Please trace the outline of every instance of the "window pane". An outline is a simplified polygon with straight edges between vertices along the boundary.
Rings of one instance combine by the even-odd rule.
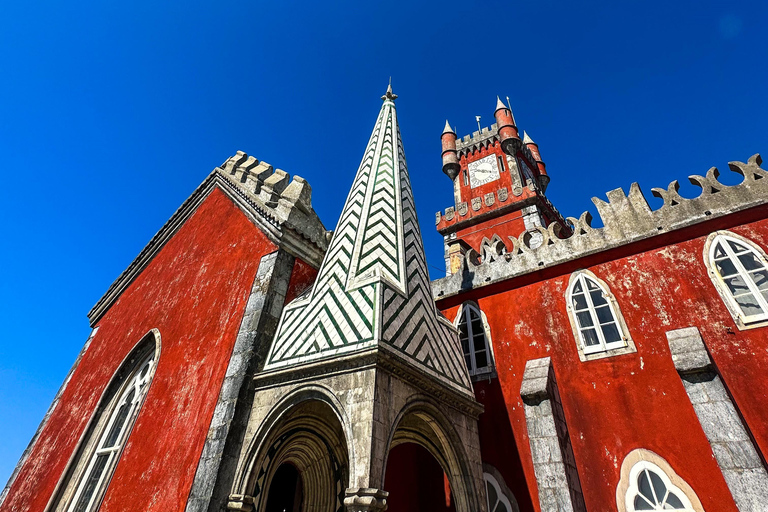
[[[597,308],[596,307],[596,312],[599,324],[615,321],[608,305],[607,305]]]
[[[733,295],[737,295],[742,294],[749,291],[748,287],[742,276],[738,275],[737,276],[731,277],[724,279],[725,284],[728,286],[729,290]]]
[[[760,290],[764,290],[768,289],[768,270],[761,270],[751,273],[751,276],[755,284]]]
[[[475,354],[476,368],[484,368],[488,366],[487,356],[487,352],[484,350],[480,351],[477,351]]]
[[[463,312],[462,314],[462,318],[458,326],[459,331],[461,336],[466,337],[467,337],[467,324]]]
[[[84,486],[81,494],[73,511],[76,512],[82,512],[86,511],[91,498],[96,490],[97,485],[109,459],[109,454],[98,455]]]
[[[583,293],[583,289],[580,281],[577,281],[573,289],[573,293]]]
[[[737,254],[748,250],[746,247],[734,241],[730,240],[727,240],[728,244],[733,251]]]
[[[497,505],[493,510],[493,512],[510,512],[507,508],[503,502],[499,501]]]
[[[678,497],[674,493],[670,492],[667,497],[666,502],[667,508],[676,509],[685,509],[684,505]]]
[[[148,372],[151,366],[152,361],[150,358],[150,360],[146,362],[140,373],[140,378],[144,378]]]
[[[715,247],[714,254],[714,258],[720,258],[726,256],[726,253],[721,244],[721,243],[718,242]]]
[[[486,488],[488,501],[489,509],[497,503],[498,499],[496,491],[494,487],[490,482],[486,482]]]
[[[764,266],[754,253],[748,252],[737,257],[747,271],[763,268]]]
[[[468,356],[470,351],[469,348],[468,340],[466,336],[463,336],[460,338],[463,352],[465,356]]]
[[[716,262],[717,269],[721,276],[725,277],[733,275],[737,273],[737,269],[733,263],[730,259],[723,259],[723,260]]]
[[[634,506],[635,510],[639,511],[644,510],[654,510],[654,507],[648,503],[639,495],[637,497],[636,495],[634,502]]]
[[[468,369],[471,370],[472,368],[469,354],[467,353],[465,353],[465,362]]]
[[[641,471],[638,477],[638,487],[640,494],[644,496],[649,502],[654,503],[653,493],[651,489],[651,484],[648,475],[648,470],[646,469]]]
[[[603,333],[606,343],[610,343],[622,340],[621,339],[621,336],[615,323],[611,323],[600,326]]]
[[[102,448],[106,448],[113,447],[120,437],[122,430],[131,408],[131,401],[134,391],[132,390],[129,396],[120,407],[107,437]]]
[[[746,316],[757,315],[763,313],[762,309],[755,298],[750,292],[746,294],[742,295],[735,298],[737,302]]]
[[[473,338],[475,351],[484,350],[487,348],[486,343],[486,339],[484,333],[481,332],[479,335],[475,335]]]
[[[575,310],[583,310],[587,308],[587,304],[586,297],[582,294],[575,294],[572,298],[573,302],[573,306]]]
[[[593,322],[590,314],[588,311],[576,313],[579,322],[580,328],[593,327]]]
[[[602,292],[603,291],[597,290],[599,291],[594,291],[590,292],[590,296],[592,300],[595,307],[607,304],[607,302]]]
[[[649,471],[650,478],[658,501],[663,500],[667,492],[666,487],[662,480],[655,472]]]
[[[482,321],[478,318],[476,317],[472,319],[472,323],[471,325],[473,334],[483,333],[483,328]]]
[[[599,340],[596,333],[594,329],[588,329],[586,330],[580,331],[584,339],[585,346],[592,346],[599,345]]]
[[[599,288],[596,283],[595,283],[591,280],[587,278],[585,278],[585,281],[587,285],[587,289],[590,291],[597,290],[599,291]]]

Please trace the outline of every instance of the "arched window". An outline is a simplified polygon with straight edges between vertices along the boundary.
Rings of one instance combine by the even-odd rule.
[[[705,248],[705,260],[709,269],[711,278],[739,327],[755,326],[754,324],[768,320],[768,261],[764,252],[749,240],[729,232],[716,232],[711,235]]]
[[[153,329],[137,346],[128,358],[123,363],[105,392],[90,426],[81,443],[77,456],[68,470],[65,484],[59,496],[54,510],[69,512],[90,512],[98,510],[112,474],[135,421],[153,377],[158,353],[159,334]]]
[[[620,482],[617,488],[617,504],[620,512],[665,511],[694,512],[703,512],[700,501],[689,485],[681,478],[675,472],[664,459],[649,450],[637,449],[629,453],[622,465]]]
[[[492,474],[485,472],[483,476],[485,483],[487,503],[487,512],[518,512],[517,503],[512,504],[510,500],[506,495],[502,487],[506,487],[501,484]]]
[[[631,342],[624,321],[617,304],[606,284],[589,271],[583,270],[574,273],[571,277],[566,295],[568,311],[575,334],[579,343],[579,353],[583,360],[589,359],[590,354],[602,353],[619,349],[628,349],[621,352],[634,352],[634,346]]]
[[[457,316],[457,326],[459,330],[461,343],[467,367],[471,375],[488,372],[493,369],[493,363],[488,328],[481,312],[476,306],[470,303],[464,303]]]

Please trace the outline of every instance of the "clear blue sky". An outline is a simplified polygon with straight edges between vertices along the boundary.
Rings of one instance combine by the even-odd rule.
[[[0,344],[0,486],[6,481],[88,335],[87,311],[189,194],[213,168],[240,149],[311,182],[315,207],[328,228],[333,228],[375,120],[388,78],[392,76],[403,138],[430,264],[442,269],[442,244],[434,228],[434,212],[452,204],[452,185],[441,172],[439,136],[446,118],[464,135],[476,128],[474,115],[491,124],[496,95],[509,96],[518,122],[538,143],[552,179],[548,195],[564,214],[574,216],[593,207],[590,198],[638,180],[653,207],[660,205],[649,189],[680,178],[684,196],[696,194],[686,177],[767,151],[768,3],[691,1],[521,2],[311,2],[277,1],[205,2],[69,2],[5,0],[0,19],[0,168],[6,177],[1,190],[0,310],[4,328]]]

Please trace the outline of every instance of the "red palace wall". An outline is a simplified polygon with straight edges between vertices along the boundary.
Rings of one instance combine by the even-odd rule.
[[[161,334],[161,347],[155,375],[105,496],[100,511],[161,511],[182,510],[188,496],[220,389],[261,257],[278,249],[219,189],[215,189],[98,322],[99,329],[84,354],[13,484],[2,508],[3,512],[43,511],[50,498],[104,390],[122,361],[147,332],[156,327]],[[298,274],[292,279],[289,294],[294,294],[305,287],[304,280],[314,280],[314,269],[297,260]]]
[[[482,288],[437,303],[449,319],[454,319],[461,301],[476,300],[489,322],[499,379],[475,384],[477,399],[487,407],[479,422],[483,460],[499,469],[525,511],[527,498],[516,492],[525,485],[536,504],[538,498],[520,389],[526,361],[551,355],[588,510],[614,510],[622,460],[633,449],[644,448],[660,454],[696,492],[705,510],[729,512],[737,510],[681,381],[672,362],[665,333],[669,330],[697,326],[764,459],[768,451],[768,381],[763,373],[768,364],[768,327],[738,330],[710,279],[702,255],[708,233],[727,228],[768,249],[768,222],[758,219],[766,214],[756,210],[670,234],[676,239],[657,237],[641,247],[623,247],[620,253],[603,253],[491,287]],[[571,271],[586,267],[609,285],[623,315],[638,352],[581,362],[566,308],[565,293]],[[491,403],[506,403],[497,410]]]

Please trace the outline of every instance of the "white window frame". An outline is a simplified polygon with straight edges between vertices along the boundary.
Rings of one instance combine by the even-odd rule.
[[[630,335],[618,304],[608,285],[589,270],[582,269],[571,274],[565,296],[567,309],[578,351],[580,360],[585,361],[636,352],[634,343]],[[600,323],[597,317],[596,308],[590,295],[586,280],[590,280],[598,287],[606,301],[610,312],[618,330],[621,338],[614,342],[606,342]],[[588,312],[592,321],[595,332],[599,342],[597,345],[587,346],[577,316],[573,301],[574,289],[580,282],[587,304],[587,309],[577,312]]]
[[[490,498],[486,491],[486,500],[488,512],[493,512],[500,502],[503,504],[507,512],[519,512],[519,508],[516,501],[514,501],[514,495],[512,498],[514,505],[507,496],[508,491],[511,494],[506,485],[499,481],[495,476],[488,472],[483,472],[483,478],[487,488],[488,484],[493,487],[497,495],[497,501],[492,504],[490,502]]]
[[[459,326],[463,316],[467,324],[467,331],[470,360],[470,366],[468,370],[471,376],[488,374],[494,372],[495,368],[495,362],[491,340],[490,331],[486,318],[481,309],[474,303],[468,302],[462,304],[454,321],[454,326],[458,329],[461,337],[461,332]],[[483,327],[483,334],[486,345],[486,351],[487,365],[483,367],[477,367],[476,355],[477,351],[474,345],[474,337],[475,333],[472,329],[470,312],[475,312],[478,316]],[[462,355],[464,355],[462,346]]]
[[[754,280],[741,262],[728,243],[729,240],[745,247],[751,253],[768,269],[768,258],[764,250],[753,241],[730,231],[718,231],[709,235],[704,250],[704,260],[709,272],[710,278],[739,329],[748,329],[768,325],[768,301],[763,297]],[[727,257],[736,267],[737,273],[745,282],[749,290],[755,298],[763,312],[755,315],[745,315],[733,294],[726,284],[717,267],[714,253],[719,243],[726,252]]]
[[[123,361],[102,395],[99,405],[79,443],[78,448],[69,463],[64,475],[59,483],[52,499],[53,506],[49,510],[59,512],[72,512],[79,510],[86,512],[96,512],[100,506],[125,445],[130,435],[154,377],[160,352],[160,334],[157,329],[153,329],[143,337],[132,351]],[[80,498],[88,484],[91,473],[99,458],[106,455],[107,459],[95,483],[93,490],[84,507],[78,508]],[[123,404],[128,408],[121,426],[116,432],[112,432],[113,427],[120,416]],[[125,402],[132,390],[134,395],[129,402]],[[109,440],[110,446],[105,446]]]
[[[652,506],[662,506],[668,498],[668,494],[674,494],[680,501],[684,508],[669,509],[655,508],[650,510],[668,510],[680,512],[705,512],[698,497],[688,483],[677,474],[667,461],[657,454],[647,449],[639,448],[632,451],[627,455],[622,463],[620,480],[616,490],[616,503],[618,512],[644,512],[634,507],[635,498],[640,494],[638,483],[639,477],[643,471],[652,472],[660,478],[666,488],[667,492],[664,497],[659,498],[652,483],[651,489],[655,503],[648,503]]]

